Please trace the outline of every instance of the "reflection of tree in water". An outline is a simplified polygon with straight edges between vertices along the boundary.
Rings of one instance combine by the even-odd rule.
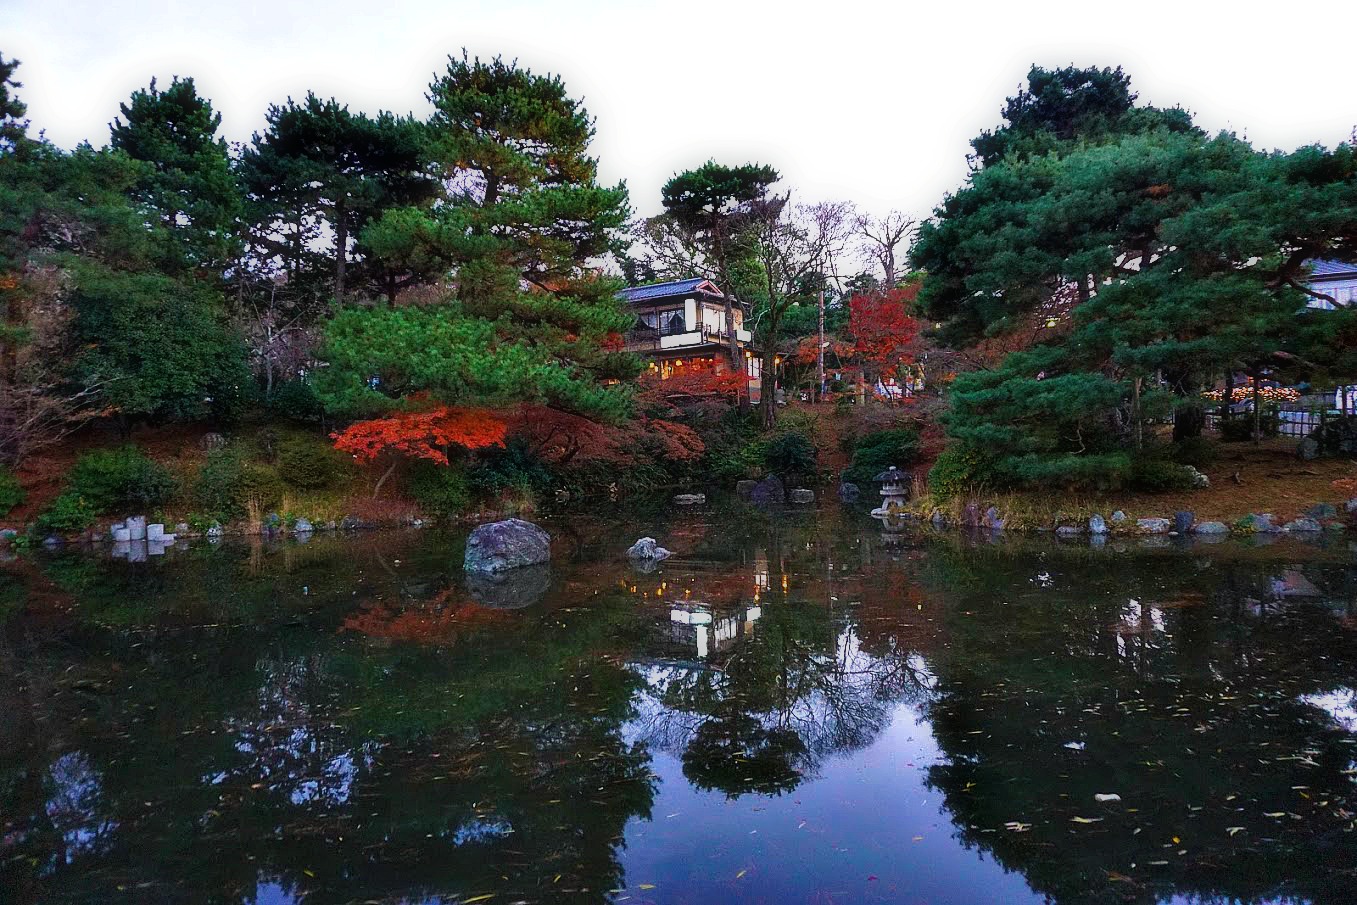
[[[900,619],[901,575],[887,571],[890,560],[863,569],[858,552],[835,551],[821,536],[822,524],[772,519],[744,522],[745,535],[725,535],[687,557],[689,564],[704,554],[738,562],[712,575],[702,571],[692,583],[680,567],[666,571],[684,602],[690,599],[718,601],[713,614],[718,622],[727,611],[757,606],[761,617],[726,649],[717,649],[706,661],[675,660],[642,667],[648,688],[632,728],[651,745],[682,757],[685,775],[699,787],[721,790],[731,797],[746,793],[781,793],[793,789],[828,757],[861,749],[876,739],[900,704],[927,695],[930,681],[908,618]],[[853,561],[852,573],[834,573],[834,560],[845,555]],[[664,587],[652,591],[664,603]]]
[[[1275,568],[1190,557],[1124,557],[1110,570],[1105,558],[1053,557],[1041,561],[998,553],[931,558],[930,582],[948,601],[950,646],[933,661],[939,677],[938,699],[926,709],[947,761],[930,769],[929,782],[943,792],[964,843],[991,852],[1006,868],[1020,870],[1034,888],[1058,902],[1153,902],[1181,894],[1252,903],[1284,897],[1317,902],[1349,901],[1357,861],[1357,797],[1351,773],[1357,765],[1357,738],[1301,696],[1351,682],[1357,663],[1352,634],[1315,603],[1278,598]],[[1343,570],[1306,569],[1314,585],[1351,600],[1350,578]],[[1110,792],[1122,800],[1099,803],[1094,796]]]
[[[621,737],[637,681],[618,655],[633,639],[635,613],[625,601],[594,600],[591,609],[473,618],[463,605],[439,600],[446,550],[428,558],[408,550],[393,575],[374,563],[365,581],[355,582],[351,548],[335,545],[325,571],[350,574],[361,595],[320,578],[321,558],[308,547],[303,576],[277,572],[279,558],[223,548],[140,579],[125,563],[66,571],[61,578],[88,599],[76,617],[40,636],[0,635],[0,681],[8,690],[4,701],[29,714],[23,745],[0,751],[0,884],[14,901],[113,900],[134,887],[142,901],[249,902],[266,893],[311,901],[474,896],[599,901],[622,880],[617,842],[629,817],[648,815],[653,789],[644,747]],[[222,600],[223,614],[206,624],[186,624],[178,593],[208,576],[245,600]],[[305,624],[269,598],[287,587]],[[138,624],[131,632],[98,624],[107,615]],[[189,607],[213,607],[215,602],[194,590]],[[225,614],[253,611],[243,626]],[[101,598],[100,582],[117,590]]]

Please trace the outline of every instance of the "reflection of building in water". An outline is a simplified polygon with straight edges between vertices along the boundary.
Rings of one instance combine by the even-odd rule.
[[[670,609],[667,640],[694,650],[698,659],[704,659],[713,651],[719,652],[729,647],[740,638],[753,632],[754,624],[762,615],[760,606],[752,605],[725,612],[714,614],[710,608],[701,604],[683,604]]]

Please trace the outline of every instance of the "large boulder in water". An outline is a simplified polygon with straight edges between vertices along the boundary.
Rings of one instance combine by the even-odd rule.
[[[463,566],[467,572],[486,573],[497,573],[521,567],[546,563],[550,558],[550,535],[536,524],[514,518],[481,525],[474,529],[467,541]]]
[[[780,504],[786,502],[786,493],[784,483],[776,475],[769,475],[757,483],[750,494],[751,501],[757,504]]]

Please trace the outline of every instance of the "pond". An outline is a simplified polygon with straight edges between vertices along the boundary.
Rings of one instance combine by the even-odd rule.
[[[828,506],[821,512],[767,514],[746,508],[606,512],[542,519],[555,538],[552,567],[497,585],[467,585],[460,568],[464,534],[418,531],[315,537],[308,543],[202,542],[137,561],[84,551],[37,553],[0,564],[0,902],[436,903],[591,902],[672,903],[1352,902],[1357,881],[1357,563],[1347,539],[1183,546],[1112,541],[1099,548],[1042,538],[997,538],[887,530],[864,514]],[[631,567],[621,554],[638,535],[654,535],[677,555],[651,572]]]

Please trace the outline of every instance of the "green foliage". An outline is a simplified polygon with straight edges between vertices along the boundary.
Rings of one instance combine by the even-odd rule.
[[[324,408],[310,381],[300,378],[294,378],[280,383],[274,387],[272,395],[266,400],[267,409],[273,415],[293,421],[308,423],[318,423],[323,419]]]
[[[629,392],[621,387],[600,387],[589,370],[553,354],[549,345],[537,344],[526,336],[515,341],[504,338],[504,324],[468,315],[459,302],[427,307],[351,309],[340,312],[327,326],[322,354],[331,366],[318,370],[314,378],[315,391],[331,412],[354,415],[370,415],[390,410],[411,394],[428,394],[448,403],[505,404],[517,401],[538,402],[610,420],[620,419],[629,409]],[[561,299],[542,299],[541,308],[565,303]]]
[[[133,444],[116,449],[92,451],[80,457],[69,474],[67,493],[79,498],[96,514],[113,510],[119,507],[153,507],[163,504],[175,494],[177,485],[173,475],[164,467],[150,459]]]
[[[18,480],[9,469],[0,466],[0,516],[6,515],[13,509],[23,503],[26,495]]]
[[[522,439],[510,437],[502,448],[492,447],[478,451],[476,460],[466,472],[466,482],[471,489],[484,495],[493,496],[508,490],[525,490],[537,493],[548,488],[552,482],[551,472]]]
[[[796,431],[788,430],[764,442],[762,446],[763,463],[769,471],[784,477],[814,477],[818,462],[818,452],[812,440],[804,434]]]
[[[1245,442],[1254,440],[1255,425],[1264,438],[1277,436],[1280,426],[1280,420],[1275,410],[1265,408],[1259,415],[1257,426],[1252,412],[1234,413],[1230,418],[1221,420],[1219,424],[1219,432],[1222,440],[1226,442]]]
[[[1189,465],[1199,469],[1213,463],[1218,455],[1218,449],[1216,443],[1204,437],[1194,437],[1175,442],[1170,451],[1170,455],[1173,461],[1183,465]]]
[[[425,513],[444,520],[454,518],[465,512],[469,503],[470,491],[466,477],[461,471],[449,466],[441,466],[426,460],[418,460],[413,466],[409,481],[409,492]]]
[[[35,532],[40,535],[77,533],[83,531],[93,524],[98,514],[95,506],[82,495],[71,490],[67,490],[54,499],[50,507],[41,514],[35,523]]]
[[[1183,491],[1193,489],[1193,478],[1185,466],[1165,459],[1141,457],[1132,461],[1125,474],[1124,483],[1131,489],[1143,492],[1153,493]]]
[[[290,486],[303,489],[318,489],[331,486],[340,478],[349,459],[322,438],[306,436],[291,436],[281,441],[278,448],[278,460],[277,471],[280,478]]]
[[[943,450],[929,471],[928,480],[930,490],[940,496],[947,497],[959,495],[979,489],[993,482],[993,459],[975,447],[960,443],[953,443]]]
[[[905,469],[916,461],[919,449],[919,434],[911,428],[891,428],[868,434],[857,440],[854,448],[850,467],[843,471],[843,480],[853,482],[864,488],[869,487],[876,475],[893,466]]]
[[[198,507],[215,518],[224,520],[238,517],[244,514],[251,503],[261,508],[267,508],[280,500],[284,491],[284,485],[274,468],[246,461],[238,450],[228,448],[211,452],[197,477],[193,493],[194,501]]]

